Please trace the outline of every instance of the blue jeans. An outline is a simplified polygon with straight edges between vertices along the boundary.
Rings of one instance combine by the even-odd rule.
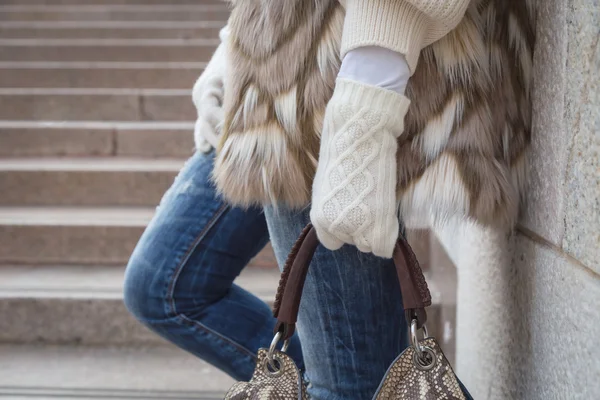
[[[269,240],[269,231],[278,262],[282,265],[299,233],[308,221],[308,210],[296,212],[253,208],[246,210],[230,207],[219,198],[210,180],[214,155],[197,153],[188,162],[162,200],[156,214],[141,238],[128,264],[125,280],[125,304],[134,316],[153,331],[182,348],[214,365],[238,380],[248,380],[253,373],[257,348],[268,346],[273,337],[274,319],[268,306],[252,294],[232,283],[252,257],[256,255]],[[310,381],[309,393],[313,399],[344,400],[371,399],[390,364],[407,345],[407,327],[404,319],[399,285],[392,262],[359,252],[355,247],[345,246],[334,253],[318,246],[305,284],[297,328],[299,334],[292,338],[288,352]]]
[[[269,345],[272,338],[275,322],[269,306],[257,297],[233,283],[244,267],[270,240],[262,209],[252,208],[246,211],[230,207],[219,198],[210,179],[213,166],[213,154],[196,153],[186,164],[162,200],[153,219],[143,234],[130,259],[125,273],[124,298],[127,308],[139,321],[164,338],[219,368],[237,380],[248,380],[253,373],[258,349]],[[299,339],[293,337],[288,352],[302,368],[304,366]]]

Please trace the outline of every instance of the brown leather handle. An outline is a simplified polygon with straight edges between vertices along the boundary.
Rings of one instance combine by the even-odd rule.
[[[294,332],[303,289],[308,269],[315,251],[319,243],[315,230],[310,223],[303,231],[290,252],[282,273],[274,305],[274,315],[278,321],[275,327],[275,332],[281,332],[284,339],[289,339]],[[431,296],[425,278],[414,253],[405,238],[400,236],[394,250],[393,258],[400,284],[404,307],[407,320],[410,324],[414,318],[417,322],[418,328],[422,327],[428,319],[424,308],[431,305]]]

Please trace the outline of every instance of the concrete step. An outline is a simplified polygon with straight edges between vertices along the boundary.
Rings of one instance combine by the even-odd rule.
[[[0,271],[0,343],[83,344],[87,345],[110,344],[116,345],[131,344],[150,344],[159,345],[165,342],[136,321],[128,312],[123,304],[122,291],[124,268],[115,266],[50,266],[2,265]],[[275,268],[257,268],[247,267],[235,282],[272,306],[279,279],[279,271]],[[428,275],[428,282],[432,292],[434,305],[428,309],[429,319],[429,332],[443,344],[446,334],[439,315],[441,307],[439,293],[443,290],[444,282],[436,282]],[[452,303],[444,307],[455,307]]]
[[[0,157],[56,157],[63,156],[72,157],[91,156],[156,157],[186,158],[192,155],[194,150],[193,135],[193,123],[135,122],[122,122],[118,123],[100,122],[4,121],[0,121]]]
[[[125,265],[145,227],[154,214],[154,208],[146,207],[77,208],[71,207],[0,207],[0,264],[23,264],[46,265],[50,264],[71,265]],[[254,264],[252,261],[249,265],[273,268],[276,264],[272,255],[267,256],[272,250],[268,246]],[[265,257],[271,257],[272,263],[267,263]]]
[[[216,39],[221,28],[225,25],[225,21],[162,21],[157,21],[0,21],[0,37],[6,39],[70,39],[74,38],[85,39],[212,39]]]
[[[23,264],[46,265],[50,264],[71,265],[125,265],[145,227],[154,213],[154,208],[138,207],[87,208],[59,207],[0,207],[0,264]],[[250,262],[251,266],[274,268],[276,264],[271,248],[267,246],[255,262]]]
[[[110,62],[0,62],[0,88],[134,88],[190,89],[205,67],[205,63],[132,63]]]
[[[108,157],[109,158],[42,158],[0,159],[0,206],[156,206],[166,191],[171,186],[176,175],[183,165],[183,160],[169,159],[151,160]]]
[[[124,272],[124,267],[108,266],[0,266],[0,343],[28,343],[106,345],[142,344],[162,345],[166,342],[139,323],[129,314],[124,305],[122,291]],[[279,279],[279,271],[274,268],[246,268],[235,282],[269,304],[273,302]]]
[[[191,89],[58,89],[36,88],[27,89],[11,88],[0,88],[0,120],[61,120],[80,121],[101,120],[116,121],[196,121],[196,111],[191,99]]]
[[[189,4],[179,5],[164,4],[150,5],[139,4],[133,5],[124,4],[88,5],[0,5],[0,21],[97,21],[101,20],[112,21],[152,21],[156,20],[171,21],[226,21],[229,15],[229,11],[226,4],[207,4],[193,5]]]
[[[154,213],[154,208],[55,208],[49,207],[43,208],[0,208],[0,264],[12,263],[25,264],[50,264],[125,265],[141,234]]]
[[[0,61],[44,61],[48,62],[63,61],[84,61],[163,62],[208,62],[219,42],[219,39],[72,39],[0,39]]]
[[[5,345],[0,347],[0,398],[7,400],[101,400],[162,399],[185,400],[219,400],[234,382],[231,378],[202,361],[178,349],[170,347],[91,347],[24,345],[20,346]]]

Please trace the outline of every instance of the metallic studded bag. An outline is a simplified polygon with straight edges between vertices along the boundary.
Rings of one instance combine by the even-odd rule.
[[[399,355],[389,368],[372,400],[467,400],[450,365],[436,341],[427,335],[425,324],[427,317],[425,307],[431,305],[431,296],[421,269],[415,255],[407,241],[401,237],[396,245],[393,257],[400,283],[406,317],[411,329],[411,345],[403,353]],[[225,400],[309,400],[302,375],[292,359],[285,353],[289,339],[294,333],[304,283],[312,257],[319,242],[313,227],[309,224],[301,234],[289,255],[281,277],[274,307],[274,315],[277,319],[274,338],[269,349],[259,349],[258,360],[253,376],[249,382],[240,382],[235,384],[226,395]],[[276,348],[281,339],[283,343],[281,350]]]

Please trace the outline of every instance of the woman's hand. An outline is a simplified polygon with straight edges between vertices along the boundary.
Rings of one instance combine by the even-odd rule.
[[[311,212],[311,220],[323,245],[332,250],[339,249],[344,243],[356,245],[359,250],[390,259],[399,233],[396,192],[396,160],[397,138],[403,131],[403,119],[410,103],[403,94],[410,72],[407,64],[402,55],[383,48],[366,47],[350,51],[344,58],[333,96],[329,103],[325,114],[319,161],[313,187],[313,198]]]

